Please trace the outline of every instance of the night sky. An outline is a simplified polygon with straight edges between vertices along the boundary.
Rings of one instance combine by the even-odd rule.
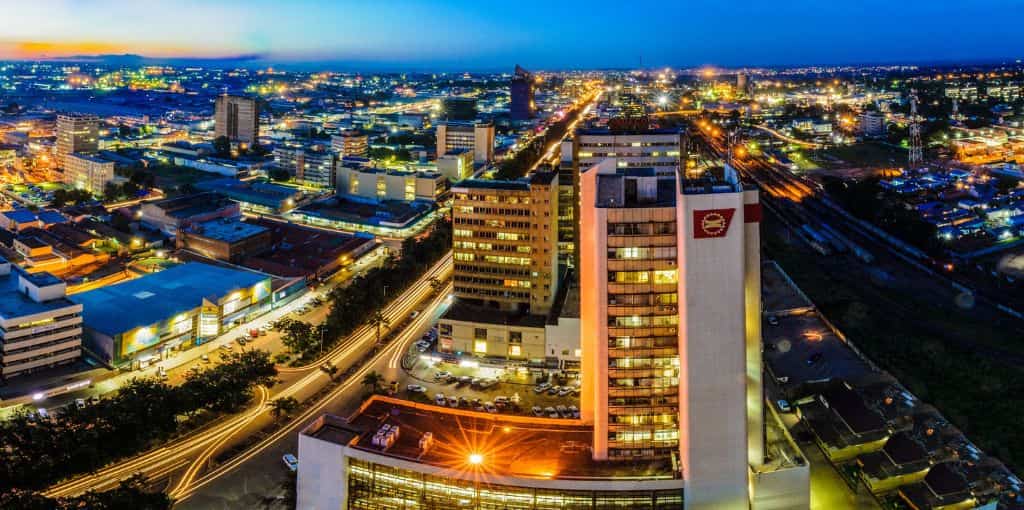
[[[850,0],[841,2],[828,0],[760,1],[540,0],[300,0],[207,0],[0,0],[0,58],[34,59],[85,55],[130,53],[159,58],[232,58],[239,61],[344,68],[411,70],[504,70],[517,62],[534,69],[637,67],[642,60],[644,67],[714,65],[725,66],[872,63],[990,62],[1024,58],[1024,0]]]

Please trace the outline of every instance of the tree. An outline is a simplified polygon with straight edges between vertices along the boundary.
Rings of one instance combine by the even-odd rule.
[[[280,326],[282,333],[282,343],[293,352],[300,354],[309,350],[312,346],[313,326],[306,322],[289,319],[285,319],[284,324]]]
[[[231,146],[230,139],[226,136],[221,136],[214,139],[213,144],[213,148],[216,156],[223,158],[231,158]]]
[[[441,280],[436,277],[432,277],[428,280],[430,286],[435,293],[440,292],[444,288],[444,284]]]
[[[361,382],[362,385],[370,388],[370,391],[375,393],[379,390],[384,378],[381,374],[375,371],[371,371],[364,376]]]
[[[390,326],[390,321],[380,309],[379,309],[371,315],[368,323],[376,329],[376,344],[381,345],[381,330]]]
[[[275,420],[279,419],[283,416],[288,415],[298,409],[300,403],[296,398],[288,396],[276,399],[270,402],[271,411]]]
[[[268,175],[272,180],[281,182],[288,181],[291,177],[290,173],[287,170],[279,168],[273,168],[268,171]]]

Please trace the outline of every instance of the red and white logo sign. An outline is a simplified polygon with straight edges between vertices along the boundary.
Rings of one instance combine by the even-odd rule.
[[[735,212],[734,208],[728,209],[694,210],[693,223],[694,238],[713,238],[724,237],[727,233]]]

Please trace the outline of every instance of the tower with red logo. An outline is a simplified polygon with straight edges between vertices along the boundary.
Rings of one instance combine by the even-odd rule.
[[[582,379],[581,408],[583,419],[594,425],[593,457],[598,460],[629,461],[648,459],[678,463],[684,482],[686,508],[749,508],[750,470],[764,462],[760,343],[760,268],[758,227],[760,208],[756,191],[744,189],[731,167],[712,169],[698,179],[660,175],[652,168],[618,167],[612,159],[581,172],[580,252]]]

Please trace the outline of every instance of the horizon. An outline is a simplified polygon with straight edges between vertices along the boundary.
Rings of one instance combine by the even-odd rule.
[[[463,0],[398,0],[379,5],[361,0],[334,3],[321,0],[304,0],[283,5],[268,0],[207,2],[156,0],[141,6],[121,0],[45,0],[12,9],[0,24],[0,60],[27,61],[81,60],[137,54],[153,61],[230,62],[238,66],[414,71],[419,70],[499,70],[518,62],[530,68],[547,70],[718,67],[791,67],[845,65],[927,65],[933,63],[983,63],[1012,62],[1024,57],[1024,44],[1009,31],[990,30],[990,18],[996,11],[1006,23],[1024,22],[1024,2],[1017,0],[983,0],[965,5],[954,1],[928,2],[916,0],[893,5],[877,0],[866,1],[856,9],[797,0],[778,6],[743,0],[723,7],[706,2],[683,6],[640,0],[626,12],[606,0],[583,3],[575,1],[549,5],[533,0],[517,3],[514,8],[494,9]],[[622,22],[632,13],[636,23]]]

